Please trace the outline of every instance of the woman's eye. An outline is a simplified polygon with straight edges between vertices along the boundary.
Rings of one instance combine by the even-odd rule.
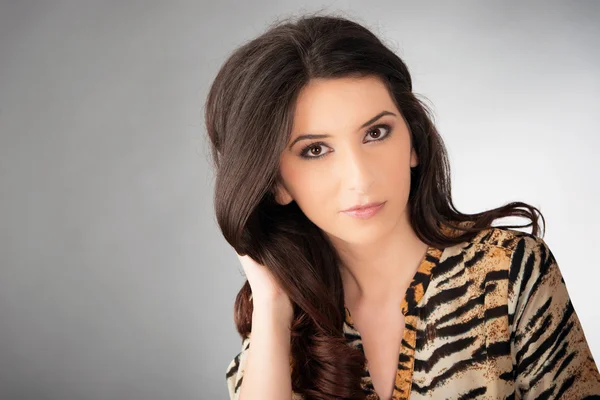
[[[322,149],[323,143],[315,143],[306,147],[302,150],[301,155],[304,158],[318,158],[323,157],[322,153]]]
[[[389,125],[385,124],[381,124],[376,126],[370,130],[368,131],[367,136],[373,137],[376,140],[384,140],[381,138],[382,134],[384,139],[385,138],[389,135],[391,128]],[[382,133],[382,128],[384,132],[386,133]]]

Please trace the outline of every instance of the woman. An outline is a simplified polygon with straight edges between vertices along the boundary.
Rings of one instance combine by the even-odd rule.
[[[411,77],[405,64],[364,26],[342,17],[313,15],[276,23],[268,31],[237,49],[221,68],[208,94],[205,117],[216,172],[215,203],[216,218],[225,237],[238,254],[247,278],[235,301],[235,322],[242,339],[242,348],[227,367],[226,378],[231,399],[321,399],[528,398],[600,398],[600,376],[553,254],[538,233],[538,209],[520,201],[474,215],[459,213],[452,204],[447,153],[426,107],[412,92]],[[509,216],[527,217],[531,222],[523,226],[491,226],[494,220]],[[509,228],[532,226],[532,234]]]

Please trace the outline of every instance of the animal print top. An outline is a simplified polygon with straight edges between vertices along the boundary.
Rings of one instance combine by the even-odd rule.
[[[392,399],[600,399],[600,373],[591,353],[556,260],[544,240],[525,232],[499,227],[491,227],[480,232],[472,240],[441,249],[429,247],[407,291],[401,306],[406,318]],[[226,368],[226,380],[231,400],[238,399],[251,339],[246,337],[239,352]],[[349,309],[345,308],[344,332],[348,345],[362,349],[361,336],[354,326]],[[367,360],[361,380],[361,386],[368,400],[380,400],[370,377]],[[305,399],[301,394],[293,393],[293,400]]]

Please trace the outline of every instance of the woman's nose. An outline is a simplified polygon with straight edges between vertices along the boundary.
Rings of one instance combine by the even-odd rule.
[[[359,149],[355,149],[345,152],[348,154],[343,158],[343,163],[341,167],[341,171],[347,190],[354,191],[361,193],[368,193],[369,190],[375,179],[376,167],[376,161],[368,153]]]

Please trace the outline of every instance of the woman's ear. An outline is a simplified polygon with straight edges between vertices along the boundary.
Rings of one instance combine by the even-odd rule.
[[[277,182],[274,186],[273,190],[272,191],[275,197],[276,202],[281,205],[286,205],[292,202],[294,200],[289,192],[281,183]]]
[[[417,166],[419,164],[418,157],[413,147],[411,151],[410,163],[410,167],[413,168]]]

